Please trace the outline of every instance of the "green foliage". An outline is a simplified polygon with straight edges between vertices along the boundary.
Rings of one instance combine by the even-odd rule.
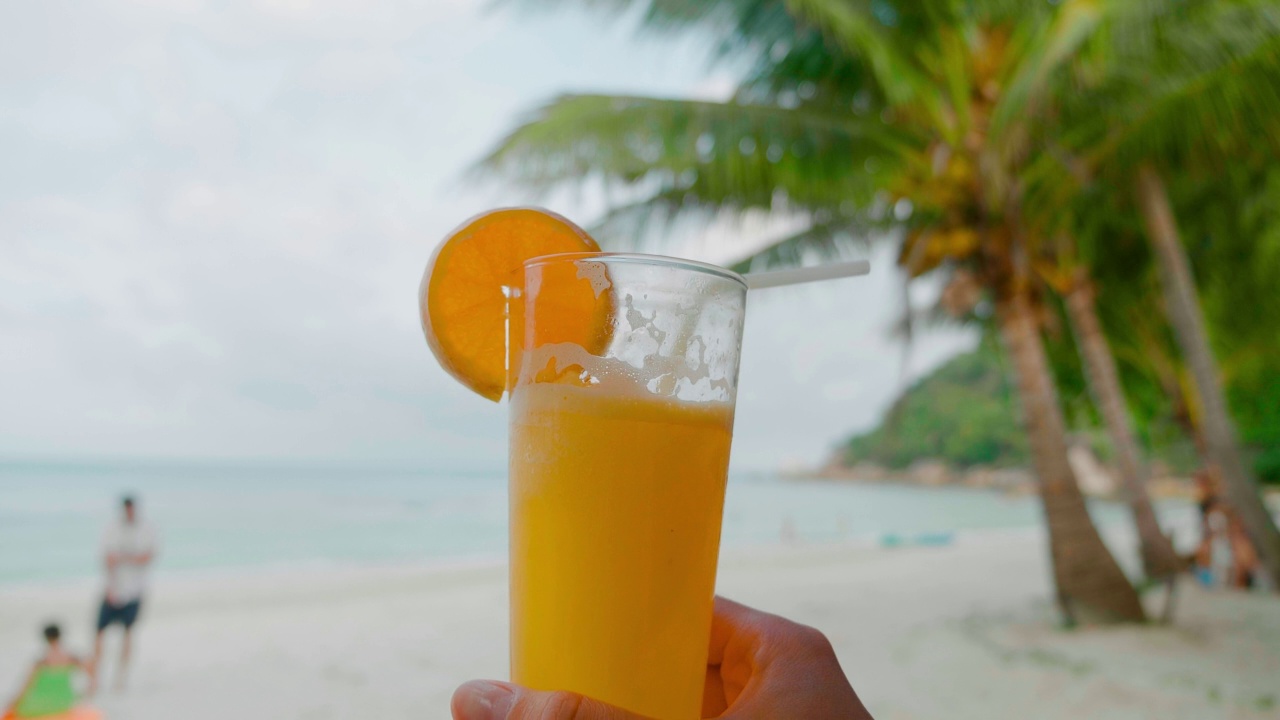
[[[1280,312],[1280,295],[1273,290],[1280,275],[1280,172],[1263,147],[1234,166],[1210,177],[1187,174],[1173,176],[1170,186],[1202,302],[1202,306],[1240,438],[1260,480],[1280,482]],[[1099,182],[1082,192],[1075,214],[1075,250],[1090,269],[1098,288],[1097,311],[1117,363],[1135,429],[1150,454],[1183,473],[1196,467],[1191,435],[1194,423],[1193,388],[1165,318],[1162,291],[1132,194]],[[1059,346],[1051,329],[1047,343],[1065,407],[1071,415],[1074,393],[1079,392],[1073,352]]]
[[[1280,119],[1280,5],[1273,0],[1201,0],[1190,2],[1166,2],[1162,0],[1136,0],[1109,4],[1109,23],[1083,45],[1063,93],[1062,111],[1072,130],[1065,144],[1090,158],[1105,173],[1123,173],[1139,163],[1153,162],[1169,170],[1184,172],[1192,168],[1227,168],[1231,159],[1266,146],[1273,155],[1280,151],[1280,138],[1275,132]]]
[[[1222,370],[1228,400],[1245,450],[1255,458],[1253,467],[1261,480],[1280,484],[1280,292],[1275,291],[1280,284],[1280,167],[1260,161],[1240,164],[1210,181],[1181,183],[1175,190],[1183,207],[1195,207],[1199,212],[1187,213],[1182,225],[1214,348]]]
[[[1273,445],[1258,452],[1253,459],[1254,470],[1261,482],[1280,485],[1280,446]],[[1273,401],[1280,400],[1280,392],[1270,396]]]
[[[1075,260],[1088,266],[1097,291],[1095,309],[1116,362],[1134,431],[1151,454],[1159,455],[1181,472],[1194,469],[1187,461],[1195,452],[1188,452],[1190,419],[1184,391],[1190,390],[1174,338],[1165,318],[1161,284],[1132,194],[1095,184],[1082,192],[1072,213],[1075,235],[1070,250],[1077,255]],[[1049,357],[1059,380],[1078,374],[1079,356],[1073,342],[1068,350],[1054,342],[1051,332]],[[1066,408],[1072,409],[1072,394],[1087,391],[1069,378],[1061,391]],[[1075,426],[1088,424],[1076,417]]]
[[[1010,383],[998,349],[993,342],[987,342],[974,351],[959,355],[916,383],[902,395],[881,427],[848,440],[844,449],[845,461],[850,464],[866,461],[901,469],[921,457],[941,459],[956,467],[978,465],[1023,466],[1028,460],[1027,441],[1020,424],[1015,391]]]

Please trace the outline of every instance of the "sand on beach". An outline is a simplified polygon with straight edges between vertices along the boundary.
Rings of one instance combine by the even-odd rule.
[[[1178,598],[1176,624],[1165,627],[1059,629],[1050,603],[1045,548],[1038,532],[1020,531],[961,537],[949,547],[883,549],[847,546],[793,546],[731,551],[723,559],[719,587],[721,594],[816,626],[828,634],[861,697],[879,720],[930,718],[1278,718],[1280,713],[1280,604],[1275,597],[1203,590],[1186,581]],[[320,719],[328,718],[447,719],[449,697],[456,684],[473,677],[504,677],[506,670],[506,568],[493,562],[451,566],[258,570],[158,576],[141,625],[132,676],[124,690],[115,692],[110,664],[97,702],[111,720],[225,720],[229,718]],[[0,587],[0,682],[15,685],[37,647],[36,626],[45,619],[63,619],[71,646],[88,648],[97,586],[93,582]]]

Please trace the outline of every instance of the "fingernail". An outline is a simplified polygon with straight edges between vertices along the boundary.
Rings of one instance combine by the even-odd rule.
[[[471,681],[460,687],[455,693],[452,704],[456,720],[506,720],[515,702],[515,694],[513,688],[505,684],[492,681]]]

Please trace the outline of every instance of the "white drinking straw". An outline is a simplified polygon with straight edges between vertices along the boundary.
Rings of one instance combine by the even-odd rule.
[[[853,261],[774,271],[750,273],[744,275],[749,290],[754,290],[817,281],[851,277],[870,274],[870,263],[865,260]]]

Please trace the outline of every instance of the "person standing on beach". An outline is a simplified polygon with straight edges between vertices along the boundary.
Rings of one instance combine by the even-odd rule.
[[[121,515],[107,527],[102,544],[103,562],[106,574],[105,589],[97,620],[97,631],[91,664],[95,685],[99,672],[105,632],[112,625],[119,624],[123,630],[119,667],[117,669],[117,688],[123,687],[131,649],[132,629],[139,615],[146,585],[148,568],[153,561],[157,550],[156,536],[152,527],[138,517],[135,499],[131,496],[124,496],[121,502]]]

